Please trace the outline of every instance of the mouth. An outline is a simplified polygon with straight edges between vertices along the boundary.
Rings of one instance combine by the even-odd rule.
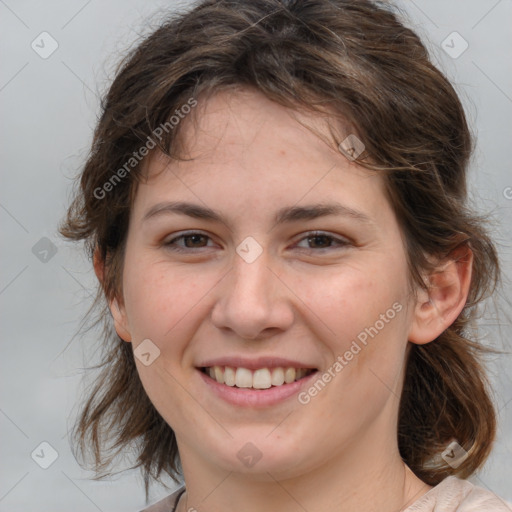
[[[257,390],[267,390],[271,388],[276,388],[283,387],[306,378],[317,371],[317,369],[308,368],[278,367],[271,368],[265,367],[252,370],[244,367],[216,366],[197,368],[206,376],[219,384],[229,387]]]

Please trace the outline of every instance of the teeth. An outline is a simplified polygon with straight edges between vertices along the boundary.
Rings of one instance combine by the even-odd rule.
[[[256,389],[267,389],[271,387],[271,374],[268,369],[264,368],[265,369],[259,369],[255,371],[252,377],[252,386]]]
[[[295,381],[296,376],[296,372],[295,368],[291,368],[290,366],[290,368],[286,368],[284,375],[285,383],[290,383]]]
[[[238,368],[236,371],[235,383],[237,387],[242,388],[247,388],[252,387],[253,382],[252,373],[251,371],[245,368]]]
[[[229,367],[225,367],[224,372],[224,383],[229,386],[234,386],[236,381],[235,376],[235,371],[233,368]],[[217,368],[222,372],[222,369],[219,367],[214,367]]]
[[[271,384],[275,386],[279,386],[283,384],[284,384],[285,380],[284,376],[284,372],[283,368],[280,367],[278,368],[273,369],[271,376]]]
[[[306,369],[298,369],[296,372],[296,380],[298,380],[306,376]]]
[[[212,377],[220,383],[224,383],[224,373],[223,373],[221,368],[217,366],[215,366],[214,369],[214,376]]]
[[[271,369],[263,368],[252,371],[246,368],[241,367],[237,368],[216,366],[204,369],[208,375],[219,383],[227,385],[231,387],[235,386],[239,388],[267,389],[273,386],[280,386],[285,383],[288,384],[307,376],[314,370],[302,368],[298,369],[291,367],[279,367]]]

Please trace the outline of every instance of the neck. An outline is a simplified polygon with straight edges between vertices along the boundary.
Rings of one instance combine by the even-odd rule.
[[[243,510],[247,512],[259,512],[263,510],[279,510],[283,512],[295,512],[305,510],[312,512],[331,512],[335,510],[346,512],[397,512],[405,509],[432,488],[418,479],[400,458],[397,446],[391,442],[383,444],[381,436],[377,442],[369,443],[362,449],[360,443],[354,443],[321,466],[291,478],[283,478],[268,471],[257,476],[219,470],[204,461],[191,463],[190,457],[182,457],[182,461],[187,490],[180,500],[177,512],[204,510],[211,512],[224,512],[228,510]],[[382,448],[387,445],[392,448]]]

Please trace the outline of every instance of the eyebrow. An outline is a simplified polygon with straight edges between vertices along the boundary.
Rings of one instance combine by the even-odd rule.
[[[275,215],[273,220],[275,225],[279,225],[292,222],[313,220],[322,217],[335,215],[349,217],[360,222],[367,224],[373,224],[373,221],[367,215],[362,212],[336,202],[332,203],[326,203],[297,206],[284,207],[278,210]],[[179,214],[198,219],[223,223],[229,227],[229,222],[224,218],[220,212],[207,207],[196,204],[185,202],[162,202],[154,205],[143,216],[142,223],[159,216],[169,214]]]

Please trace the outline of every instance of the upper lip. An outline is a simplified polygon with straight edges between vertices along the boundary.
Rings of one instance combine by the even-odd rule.
[[[289,359],[271,356],[263,356],[256,358],[248,359],[250,358],[234,356],[236,357],[225,357],[206,360],[196,366],[199,368],[218,366],[223,367],[245,368],[253,370],[264,368],[274,368],[281,367],[285,368],[290,367],[298,369],[302,368],[307,369],[316,369],[316,367],[309,364]]]

